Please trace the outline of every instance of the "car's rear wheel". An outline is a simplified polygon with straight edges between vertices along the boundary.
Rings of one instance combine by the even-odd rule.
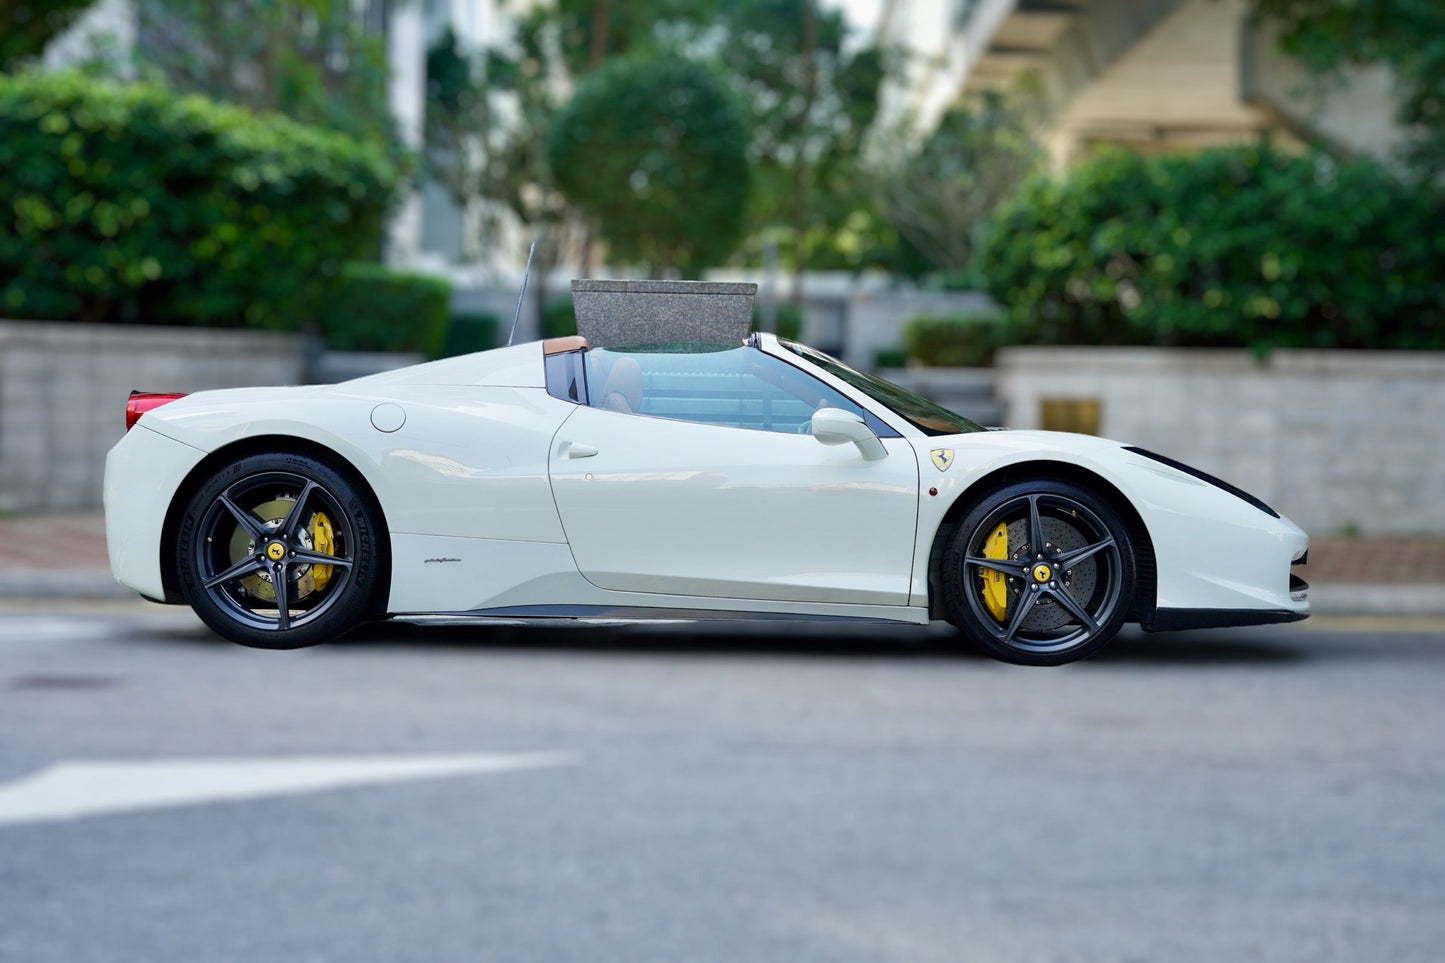
[[[365,617],[377,586],[380,526],[368,499],[344,475],[317,459],[295,454],[263,454],[242,458],[222,470],[193,494],[180,524],[176,547],[176,569],[186,598],[203,621],[221,636],[248,646],[287,649],[314,644],[343,634]]]
[[[951,534],[941,559],[940,584],[948,618],[975,644],[995,658],[1018,664],[1060,665],[1091,655],[1116,635],[1131,607],[1138,563],[1124,523],[1105,501],[1083,487],[1066,481],[1042,479],[1009,484],[982,498]]]

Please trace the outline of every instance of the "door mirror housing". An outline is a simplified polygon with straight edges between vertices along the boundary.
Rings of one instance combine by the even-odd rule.
[[[881,441],[860,415],[837,408],[824,407],[814,412],[811,419],[811,433],[819,443],[831,446],[854,443],[864,458],[871,461],[886,458],[887,452]]]

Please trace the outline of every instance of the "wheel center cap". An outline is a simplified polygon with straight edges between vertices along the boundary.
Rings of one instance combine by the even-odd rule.
[[[1037,564],[1033,570],[1033,578],[1038,582],[1047,582],[1051,578],[1052,572],[1049,566],[1045,564]]]
[[[265,551],[267,558],[273,561],[280,561],[285,557],[287,550],[286,546],[280,541],[272,541],[266,546]]]

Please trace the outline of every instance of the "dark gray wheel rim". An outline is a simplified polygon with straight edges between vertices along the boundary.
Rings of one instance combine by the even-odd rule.
[[[337,603],[351,581],[356,549],[354,525],[335,494],[317,481],[293,472],[273,471],[251,475],[229,485],[207,507],[196,530],[194,549],[199,582],[210,599],[231,619],[253,628],[281,633],[318,620]],[[306,525],[316,512],[324,513],[334,529],[334,555],[315,551],[307,543]],[[301,597],[298,584],[313,566],[331,566],[326,586]],[[246,590],[245,582],[264,575],[275,598],[266,600]],[[284,516],[265,518],[255,512],[256,507],[293,499]],[[239,558],[234,558],[229,546],[242,537],[251,545]]]
[[[1097,637],[1118,611],[1124,587],[1122,556],[1116,539],[1099,516],[1075,499],[1058,493],[1020,495],[1001,504],[970,532],[963,564],[963,590],[977,624],[1002,645],[1033,654],[1054,654],[1082,646]],[[1022,525],[1024,551],[1001,560],[983,556],[983,544],[1000,523],[1007,523],[1011,536]],[[984,568],[1001,572],[1007,577],[1008,603],[1003,620],[996,619],[984,604],[981,588]],[[1041,606],[1059,605],[1063,624],[1056,628],[1038,629],[1026,625]],[[1071,576],[1092,562],[1094,566],[1088,590],[1076,592],[1070,588]],[[1046,533],[1061,528],[1075,533],[1074,546],[1055,545]]]

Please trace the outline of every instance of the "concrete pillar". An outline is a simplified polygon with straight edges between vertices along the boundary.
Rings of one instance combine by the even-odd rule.
[[[47,69],[57,69],[99,60],[108,63],[117,74],[128,79],[135,73],[132,57],[137,37],[137,19],[131,0],[99,0],[74,21],[67,30],[53,38],[47,46],[41,61]]]
[[[386,32],[387,55],[390,68],[389,103],[403,142],[407,148],[419,152],[423,143],[425,118],[425,71],[427,43],[423,4],[413,2],[389,5]],[[386,259],[390,263],[405,264],[415,259],[420,249],[422,214],[420,194],[413,187],[401,200],[389,228]]]

